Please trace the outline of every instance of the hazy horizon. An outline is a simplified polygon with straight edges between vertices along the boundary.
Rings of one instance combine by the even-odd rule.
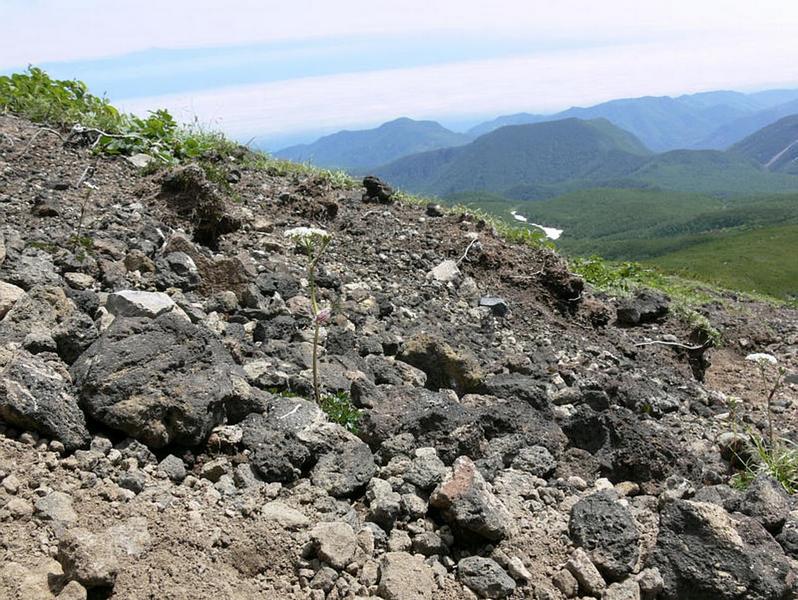
[[[97,93],[105,93],[122,108],[138,113],[165,106],[183,121],[196,120],[240,139],[258,135],[258,143],[271,149],[340,130],[366,128],[401,116],[436,120],[456,131],[499,115],[521,112],[552,113],[574,106],[587,106],[614,99],[644,96],[672,96],[714,90],[752,91],[798,87],[798,71],[792,50],[798,29],[798,6],[771,0],[754,6],[746,2],[712,0],[700,3],[679,0],[666,6],[642,6],[629,0],[615,0],[598,5],[575,0],[556,3],[509,1],[486,5],[473,1],[405,2],[400,6],[350,0],[334,4],[303,0],[290,4],[238,0],[220,5],[209,2],[117,2],[112,7],[97,0],[9,0],[0,7],[0,33],[7,43],[0,59],[0,72],[18,71],[34,63],[58,78],[81,78]]]

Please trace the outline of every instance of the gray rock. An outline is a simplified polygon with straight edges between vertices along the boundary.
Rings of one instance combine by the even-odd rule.
[[[263,485],[263,481],[259,479],[253,466],[248,463],[243,463],[236,466],[233,475],[235,484],[240,488],[247,489],[255,488]]]
[[[176,456],[169,454],[159,463],[158,467],[159,471],[165,475],[171,480],[177,483],[182,482],[186,476],[186,470],[184,462]]]
[[[177,309],[177,305],[171,297],[161,292],[150,292],[135,290],[123,290],[109,295],[106,307],[110,313],[117,317],[141,317],[154,318]]]
[[[583,548],[588,554],[593,562],[606,577],[613,580],[621,579],[630,573],[640,557],[640,535],[637,525],[628,508],[613,498],[609,492],[599,492],[582,499],[573,506],[570,516],[569,531],[574,543]]]
[[[419,448],[415,450],[415,456],[409,469],[404,473],[403,477],[405,481],[414,485],[418,488],[424,491],[430,491],[442,481],[447,471],[447,468],[437,455],[435,448]]]
[[[77,581],[87,589],[113,586],[120,569],[118,557],[109,538],[99,535],[95,535],[83,528],[68,531],[59,542],[57,559],[62,565],[65,576],[69,579]]]
[[[368,446],[363,443],[349,443],[335,451],[329,452],[321,456],[312,471],[311,478],[313,484],[323,489],[332,496],[339,497],[348,496],[363,488],[376,473],[377,469],[373,456]]]
[[[418,558],[406,552],[386,552],[380,562],[380,577],[378,591],[379,595],[386,600],[432,600],[436,587],[433,571]]]
[[[51,255],[46,251],[28,247],[14,261],[10,261],[4,265],[4,279],[8,282],[18,286],[28,291],[37,286],[57,286],[61,285],[61,279],[57,272]]]
[[[655,321],[661,319],[667,315],[669,308],[669,299],[662,294],[649,290],[644,290],[637,293],[634,297],[623,300],[619,303],[617,310],[617,319],[619,324],[623,325],[632,326]]]
[[[585,551],[578,547],[572,554],[566,564],[566,568],[573,576],[577,581],[581,590],[586,594],[597,597],[601,597],[606,587],[606,583],[599,572],[593,564]]]
[[[561,591],[566,598],[571,598],[577,596],[579,589],[579,583],[571,572],[567,569],[562,569],[553,577],[552,582],[557,589]]]
[[[455,260],[444,260],[433,268],[428,275],[431,279],[445,283],[457,281],[460,277],[461,273]]]
[[[375,176],[370,175],[363,178],[363,185],[365,191],[362,197],[363,202],[368,202],[384,204],[389,204],[393,202],[394,191],[389,185]]]
[[[442,556],[448,554],[448,547],[437,533],[429,531],[415,536],[412,541],[412,547],[414,552],[427,556],[431,556],[435,555]]]
[[[404,530],[395,529],[391,531],[388,541],[388,549],[393,552],[408,551],[412,548],[412,541],[408,532]]]
[[[70,523],[77,520],[77,515],[72,506],[72,497],[65,493],[61,492],[55,491],[37,499],[34,504],[36,512],[40,517],[48,520],[57,522]]]
[[[320,523],[313,528],[310,533],[310,538],[315,548],[319,559],[339,570],[344,569],[353,559],[357,545],[357,541],[354,531],[349,524],[341,522],[330,522],[328,523]]]
[[[333,588],[338,577],[338,573],[330,567],[322,566],[314,575],[309,584],[312,589],[317,589],[322,590],[325,592],[330,592]]]
[[[407,363],[425,372],[427,376],[427,386],[433,389],[438,389],[442,388],[453,389],[460,394],[475,391],[481,384],[484,377],[484,373],[475,357],[468,352],[455,350],[444,339],[438,336],[423,333],[412,336],[405,340],[404,346],[398,358]]]
[[[287,529],[299,529],[308,526],[311,521],[304,514],[282,502],[278,501],[273,501],[265,504],[261,509],[261,518],[266,521],[270,521],[275,522]]]
[[[542,446],[534,446],[521,449],[518,454],[513,460],[512,468],[527,472],[538,477],[544,478],[553,473],[557,466],[557,462],[551,454],[548,449]]]
[[[789,561],[780,548],[757,522],[747,517],[747,524],[731,517],[724,509],[714,504],[677,500],[668,504],[660,513],[660,526],[655,549],[648,566],[658,568],[664,581],[663,591],[657,597],[666,600],[677,600],[685,598],[716,598],[726,600],[764,600],[788,598],[795,593],[794,583],[795,575]],[[758,534],[752,524],[760,529]]]
[[[488,296],[484,296],[479,299],[479,306],[489,308],[495,316],[502,317],[506,315],[509,309],[507,303],[503,298]]]
[[[41,356],[33,356],[26,351],[7,346],[0,349],[0,419],[23,430],[35,431],[62,442],[67,449],[71,450],[88,444],[90,437],[83,412],[79,408],[77,400],[71,395],[69,375],[59,361],[46,360]]]
[[[641,600],[641,593],[638,583],[633,579],[628,579],[618,583],[612,583],[607,589],[603,597],[603,600]]]
[[[467,457],[460,457],[454,463],[453,470],[435,490],[430,499],[430,505],[441,510],[443,515],[450,524],[458,530],[478,535],[488,540],[497,541],[507,537],[511,530],[512,517],[506,507],[492,492],[472,461]]]
[[[252,465],[266,481],[293,481],[299,478],[310,459],[310,451],[296,436],[293,432],[276,429],[265,415],[253,414],[240,423],[243,431],[242,445],[251,451],[250,460]]]
[[[116,446],[124,458],[128,459],[132,458],[136,460],[138,465],[140,466],[157,464],[157,458],[148,447],[136,440],[128,438]]]
[[[94,344],[76,361],[71,370],[80,394],[82,405],[87,414],[104,425],[122,431],[152,447],[160,448],[172,444],[194,446],[205,440],[215,426],[222,423],[230,410],[240,411],[253,400],[243,370],[235,364],[229,353],[212,334],[175,315],[167,314],[154,319],[118,317]]]
[[[0,322],[0,339],[6,341],[21,342],[31,333],[41,334],[49,336],[58,325],[76,310],[75,304],[68,298],[60,287],[46,287],[38,286],[31,289],[16,301]]]
[[[135,559],[141,556],[152,542],[148,531],[146,518],[135,517],[119,525],[110,528],[100,533],[94,533],[82,528],[68,530],[59,539],[57,559],[61,563],[66,577],[77,581],[87,588],[101,588],[112,587],[125,560],[129,558]]]
[[[70,365],[100,336],[93,320],[83,312],[76,311],[60,323],[52,332],[52,338],[56,345],[57,353],[66,364]]]
[[[143,472],[137,470],[135,471],[126,471],[120,475],[117,482],[120,487],[133,492],[136,494],[140,493],[144,490],[146,482],[146,477]]]
[[[641,595],[644,600],[653,600],[663,590],[664,584],[663,578],[657,568],[648,568],[641,571],[635,578],[638,584]]]
[[[226,458],[222,457],[221,458],[213,459],[203,464],[201,470],[201,476],[215,483],[224,475],[227,473],[230,468],[229,462]]]
[[[57,344],[49,332],[39,331],[32,331],[26,335],[21,346],[32,354],[51,353],[57,353]]]
[[[790,556],[798,561],[798,516],[794,515],[788,518],[776,539],[786,553]]]
[[[514,591],[516,586],[515,582],[493,559],[473,556],[459,560],[457,567],[458,580],[476,593],[480,598],[500,599],[508,597]]]
[[[366,495],[369,506],[369,511],[368,516],[370,520],[388,529],[392,528],[394,523],[400,516],[402,505],[402,499],[401,495],[393,491],[391,484],[385,480],[374,477],[369,483]]]
[[[739,507],[740,512],[750,516],[757,520],[767,529],[773,533],[779,533],[790,513],[790,499],[783,487],[773,478],[765,474],[760,474],[751,482]]]
[[[22,288],[6,282],[0,281],[0,320],[2,320],[5,316],[22,296],[24,296],[25,292]]]

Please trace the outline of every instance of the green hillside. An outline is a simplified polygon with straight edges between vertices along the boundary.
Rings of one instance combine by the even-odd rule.
[[[591,120],[566,119],[558,121],[504,127],[478,138],[470,144],[407,156],[375,170],[376,174],[394,185],[411,192],[444,196],[469,191],[486,191],[516,200],[541,200],[584,189],[603,187],[641,190],[652,189],[708,194],[723,197],[798,191],[798,173],[772,172],[742,153],[710,150],[678,150],[653,155],[631,134],[602,119]]]
[[[767,170],[798,174],[798,114],[782,119],[754,133],[730,148],[730,153],[742,156],[757,162]]]
[[[722,285],[729,288],[760,292],[783,298],[794,292],[792,287],[798,280],[794,274],[795,252],[798,242],[794,237],[798,221],[798,194],[786,194],[736,197],[724,199],[705,195],[656,190],[590,189],[539,202],[518,202],[488,193],[463,193],[448,197],[447,201],[487,211],[519,226],[512,212],[526,217],[528,221],[565,230],[555,245],[570,256],[599,255],[611,260],[642,261],[673,271],[688,271],[693,277]],[[755,249],[756,259],[747,255]],[[770,265],[759,270],[755,265]]]
[[[314,143],[294,146],[278,151],[275,155],[281,158],[303,163],[311,163],[320,167],[361,171],[390,162],[400,157],[430,150],[461,145],[471,141],[471,136],[453,132],[434,121],[417,121],[407,118],[400,118],[373,129],[353,131],[343,131],[321,138]]]
[[[602,119],[590,121],[567,119],[560,121],[504,127],[481,137],[469,144],[458,148],[440,150],[404,158],[377,169],[376,173],[395,185],[414,192],[444,195],[465,191],[482,190],[500,192],[510,187],[527,184],[552,186],[552,194],[557,192],[556,184],[579,180],[612,179],[620,177],[643,164],[649,152],[634,136]]]
[[[786,299],[798,299],[798,261],[795,256],[798,245],[798,223],[731,234],[714,234],[702,243],[658,257],[654,263],[659,267],[717,284],[727,288],[758,292]]]
[[[788,174],[770,172],[746,157],[732,153],[709,150],[677,150],[658,155],[649,160],[639,169],[629,174],[628,179],[669,190],[720,195],[724,196],[796,191],[798,187],[798,177]]]

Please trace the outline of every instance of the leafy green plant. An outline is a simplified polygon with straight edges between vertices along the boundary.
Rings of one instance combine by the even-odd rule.
[[[753,479],[760,474],[766,474],[778,481],[789,494],[795,494],[798,490],[798,447],[791,441],[782,439],[776,440],[774,445],[768,444],[763,437],[751,434],[751,440],[756,453],[754,459],[747,464],[745,469],[731,477],[731,485],[738,489],[746,489]]]
[[[106,99],[90,94],[85,83],[74,80],[52,80],[41,68],[29,67],[26,73],[18,73],[0,77],[0,110],[24,116],[32,121],[58,127],[69,126],[80,123],[87,127],[105,129],[117,134],[123,117]]]
[[[353,405],[349,394],[344,392],[339,392],[335,394],[327,394],[322,396],[320,405],[322,409],[328,416],[330,420],[344,427],[349,431],[353,433],[358,433],[360,422],[362,415],[362,411]]]

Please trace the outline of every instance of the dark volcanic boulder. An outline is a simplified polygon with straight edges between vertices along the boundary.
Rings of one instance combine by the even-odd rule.
[[[493,559],[474,556],[461,559],[457,566],[458,577],[461,582],[478,594],[480,598],[503,599],[511,595],[517,586],[514,581]]]
[[[276,429],[265,415],[257,414],[251,414],[240,424],[243,431],[242,445],[250,451],[250,460],[253,465],[266,481],[293,481],[299,478],[310,461],[310,452],[291,430]]]
[[[514,373],[496,375],[486,380],[482,386],[481,393],[501,398],[516,398],[525,401],[539,410],[545,410],[550,408],[550,403],[547,396],[545,386],[541,384],[541,378]]]
[[[241,407],[253,401],[242,369],[235,364],[229,353],[211,333],[174,314],[166,314],[154,319],[118,317],[96,342],[73,364],[72,373],[80,393],[81,405],[89,416],[108,427],[119,430],[153,447],[163,447],[170,444],[197,445],[205,439],[213,427],[224,421],[229,403],[239,414],[249,412]]]
[[[363,185],[365,191],[362,197],[363,202],[370,202],[387,204],[393,202],[393,189],[387,184],[375,176],[368,175],[363,180]]]
[[[427,373],[427,387],[434,390],[445,388],[455,390],[458,394],[462,394],[475,391],[480,387],[485,376],[475,357],[469,353],[461,350],[455,350],[439,336],[423,333],[411,337],[406,340],[399,359]]]
[[[570,516],[569,531],[573,541],[587,551],[592,561],[609,580],[619,580],[631,573],[640,556],[640,535],[637,525],[628,508],[617,501],[606,492],[599,492],[582,499],[573,506]]]
[[[501,452],[501,462],[507,467],[521,448],[537,444],[546,447],[554,456],[558,456],[565,439],[558,425],[543,411],[539,411],[523,400],[503,400],[490,396],[466,395],[459,403],[448,394],[432,392],[423,388],[382,386],[381,397],[373,399],[373,408],[364,412],[360,436],[373,447],[377,447],[390,438],[399,434],[412,434],[418,447],[434,447],[443,461],[448,464],[461,455],[480,458],[490,449],[489,440],[510,435],[517,437],[517,441]]]
[[[796,573],[792,571],[790,562],[779,546],[756,521],[743,517],[737,520],[716,504],[677,500],[662,510],[656,548],[649,565],[658,567],[666,585],[660,597],[669,600],[784,600],[796,598]]]
[[[350,496],[358,490],[362,490],[376,473],[377,469],[373,456],[368,446],[361,442],[350,442],[339,448],[325,454],[320,457],[311,474],[311,478],[314,485],[323,488],[329,495],[337,497]]]
[[[634,297],[625,299],[620,303],[617,309],[617,320],[620,325],[632,326],[646,323],[656,321],[664,317],[668,314],[669,306],[669,299],[662,294],[649,290],[644,290],[637,293]]]
[[[790,498],[779,482],[765,474],[760,474],[751,483],[738,509],[741,512],[755,519],[771,532],[776,533],[780,531],[790,513]]]
[[[588,451],[597,458],[601,466],[602,474],[614,482],[631,481],[658,486],[675,472],[688,477],[696,470],[700,469],[700,465],[691,463],[680,450],[681,444],[666,428],[654,420],[640,417],[628,409],[617,407],[599,413],[582,404],[562,428],[573,446]]]
[[[90,439],[83,414],[76,399],[71,395],[69,376],[65,368],[53,354],[50,361],[46,355],[31,355],[27,351],[10,346],[0,349],[0,419],[22,430],[32,430],[58,440],[69,450],[84,446]]]

